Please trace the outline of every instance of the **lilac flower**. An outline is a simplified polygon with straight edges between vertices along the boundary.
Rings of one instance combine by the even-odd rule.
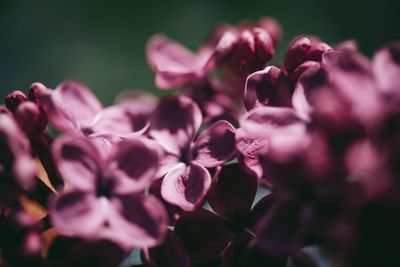
[[[202,261],[214,259],[221,255],[222,257],[222,266],[245,266],[253,261],[246,256],[251,250],[249,242],[255,237],[253,231],[255,225],[260,218],[269,208],[271,201],[271,196],[265,197],[251,210],[257,188],[257,181],[255,177],[249,176],[244,173],[237,164],[231,164],[224,167],[219,175],[217,175],[217,181],[208,195],[208,199],[213,211],[210,211],[202,208],[190,213],[184,213],[177,223],[174,230],[181,239],[193,260]],[[263,261],[264,263],[269,259],[265,254]]]
[[[0,184],[1,182],[0,191],[0,205],[3,210],[3,205],[12,200],[21,192],[32,190],[35,184],[35,177],[36,167],[31,155],[31,150],[28,139],[26,137],[12,117],[6,114],[0,114]]]
[[[145,267],[191,267],[190,258],[182,242],[179,238],[174,231],[168,230],[166,237],[163,243],[158,246],[148,249],[143,249],[141,257]]]
[[[263,70],[257,71],[253,73],[247,77],[245,86],[244,95],[244,104],[247,110],[249,110],[253,108],[261,105],[274,106],[283,106],[290,107],[293,89],[293,84],[283,71],[276,67],[272,66],[268,66]]]
[[[307,67],[314,62],[320,62],[324,53],[332,49],[327,43],[321,42],[318,38],[314,37],[310,37],[300,36],[292,41],[292,42],[289,46],[285,59],[284,65],[286,71],[291,78],[295,81],[300,75],[304,70],[306,66]]]
[[[181,87],[197,80],[201,80],[232,51],[237,39],[236,32],[230,27],[224,27],[224,30],[218,32],[209,43],[207,43],[195,54],[185,48],[179,44],[160,34],[153,36],[148,42],[146,48],[147,59],[149,64],[156,72],[156,86],[162,89],[168,89],[177,87]]]
[[[61,232],[67,234],[73,234],[90,240],[95,239],[108,239],[116,243],[125,249],[153,246],[161,242],[166,230],[167,217],[164,207],[155,197],[142,195],[144,190],[154,178],[158,168],[159,153],[153,146],[141,139],[129,139],[119,142],[113,149],[109,157],[103,159],[93,144],[87,139],[83,137],[60,137],[54,144],[54,154],[61,172],[65,180],[73,186],[73,191],[62,193],[58,198],[51,200],[50,213],[52,224]]]
[[[166,156],[164,157],[161,175],[165,174],[161,188],[161,193],[164,199],[170,203],[177,205],[184,210],[192,210],[201,203],[211,184],[211,178],[209,173],[206,168],[213,168],[221,165],[234,157],[235,151],[234,139],[235,133],[234,127],[229,123],[225,121],[219,121],[208,127],[194,142],[194,138],[201,124],[202,118],[201,113],[197,105],[188,98],[182,96],[176,97],[169,96],[162,99],[154,114],[149,134],[166,150]]]
[[[293,108],[281,107],[259,107],[252,110],[241,118],[240,123],[241,127],[237,131],[236,136],[237,148],[239,152],[239,158],[242,165],[251,173],[259,178],[264,177],[268,178],[265,174],[259,159],[259,155],[266,155],[277,160],[282,161],[287,159],[301,151],[309,145],[310,139],[307,127],[307,122],[302,119],[298,116]]]
[[[142,134],[149,126],[145,116],[139,112],[133,112],[121,106],[112,106],[104,109],[101,104],[86,86],[74,81],[66,81],[53,90],[49,90],[41,84],[37,83],[32,86],[39,100],[40,106],[44,109],[49,120],[60,132],[79,133],[86,135],[97,134],[109,135],[112,134],[121,137],[137,136]]]

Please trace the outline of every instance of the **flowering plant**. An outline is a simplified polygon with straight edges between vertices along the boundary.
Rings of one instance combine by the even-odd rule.
[[[330,46],[313,36],[299,36],[289,45],[282,65],[274,66],[269,63],[282,36],[281,26],[271,18],[264,18],[256,23],[225,24],[216,28],[195,53],[163,35],[157,34],[148,41],[146,52],[149,65],[154,70],[156,86],[163,90],[179,89],[178,93],[158,98],[142,92],[123,93],[111,107],[104,107],[89,88],[76,81],[64,81],[53,90],[40,83],[32,83],[27,95],[20,91],[9,92],[0,110],[0,266],[141,266],[156,267],[221,266],[225,267],[256,266],[400,266],[397,251],[400,245],[400,43],[392,43],[378,50],[370,60],[360,53],[353,40]]]

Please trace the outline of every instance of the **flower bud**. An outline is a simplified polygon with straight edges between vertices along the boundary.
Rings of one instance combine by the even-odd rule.
[[[44,131],[47,125],[47,120],[44,114],[40,110],[38,106],[34,103],[30,101],[26,101],[19,106],[16,110],[14,114],[16,120],[22,129],[28,134],[38,134]]]
[[[5,104],[8,109],[12,112],[14,112],[21,103],[27,101],[27,97],[26,96],[22,91],[16,90],[7,95],[5,99]]]

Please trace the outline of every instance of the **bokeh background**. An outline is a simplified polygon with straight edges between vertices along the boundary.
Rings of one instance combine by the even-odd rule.
[[[349,38],[357,40],[362,51],[370,56],[374,50],[393,40],[400,40],[400,0],[332,0],[328,2],[317,0],[287,1],[281,0],[247,0],[235,1],[231,0],[177,1],[126,0],[114,1],[30,0],[0,0],[0,99],[13,89],[20,89],[26,91],[32,82],[39,81],[52,88],[65,79],[73,79],[80,80],[94,90],[103,103],[110,104],[118,93],[125,89],[137,89],[155,92],[153,74],[146,63],[144,49],[146,41],[154,33],[163,32],[195,50],[212,28],[222,22],[236,23],[243,19],[256,20],[263,16],[272,16],[280,22],[284,29],[284,39],[279,48],[278,57],[282,57],[291,39],[300,34],[313,34],[319,36],[328,43],[336,43]]]

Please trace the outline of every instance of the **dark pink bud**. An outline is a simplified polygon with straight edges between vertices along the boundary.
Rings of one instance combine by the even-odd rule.
[[[311,46],[311,41],[309,38],[305,37],[301,37],[296,39],[290,44],[290,45],[287,52],[284,64],[285,68],[288,73],[292,71],[303,62],[305,61],[307,53]]]
[[[238,46],[238,53],[240,56],[240,63],[246,72],[250,73],[263,67],[273,56],[275,51],[273,43],[271,38],[269,34],[266,30],[256,27],[258,28],[248,29],[242,32]]]
[[[44,131],[47,125],[47,120],[44,114],[40,110],[38,106],[34,102],[27,101],[19,105],[14,114],[16,120],[22,129],[28,134],[36,134],[40,133]]]
[[[5,99],[5,104],[8,109],[12,112],[14,112],[21,103],[27,101],[27,97],[26,96],[22,91],[16,90],[7,95]]]
[[[282,38],[283,34],[283,31],[281,25],[274,19],[270,17],[264,17],[258,22],[258,26],[262,28],[267,31],[270,35],[275,47],[277,47],[276,46]]]

